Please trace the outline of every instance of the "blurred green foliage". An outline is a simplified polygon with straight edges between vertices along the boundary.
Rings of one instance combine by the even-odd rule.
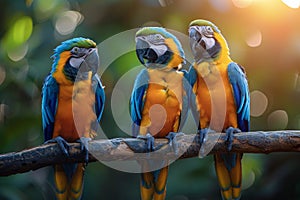
[[[290,9],[281,0],[267,1],[249,1],[249,6],[236,5],[240,1],[222,0],[114,0],[35,0],[13,1],[1,0],[0,26],[0,153],[23,150],[43,143],[40,107],[41,100],[40,96],[43,80],[49,71],[52,63],[51,57],[53,50],[61,41],[78,36],[88,37],[100,43],[120,32],[146,25],[160,25],[187,34],[187,28],[190,21],[197,18],[209,19],[219,26],[231,49],[232,58],[246,68],[251,92],[258,89],[268,100],[263,106],[261,99],[253,97],[251,106],[254,113],[262,113],[251,118],[251,130],[300,129],[300,111],[299,107],[300,93],[300,14],[299,9]],[[300,199],[299,153],[274,153],[269,155],[259,155],[245,154],[243,160],[243,188],[243,199]],[[196,158],[177,161],[171,165],[168,183],[167,199],[185,200],[208,199],[220,199],[212,156],[201,159]],[[139,199],[139,175],[122,172],[109,168],[99,162],[88,165],[85,181],[84,199]],[[0,178],[0,199],[53,199],[52,169],[49,167],[32,172]],[[110,133],[107,137],[127,137],[115,123],[110,109],[111,105],[110,98],[115,84],[122,75],[132,68],[139,65],[134,52],[129,52],[115,59],[103,73],[101,78],[105,86],[107,101],[101,125],[104,131]],[[128,40],[120,41],[106,52],[113,54],[116,49],[135,42]],[[99,49],[100,59],[102,54],[107,49]],[[186,50],[187,57],[191,57],[189,50]]]

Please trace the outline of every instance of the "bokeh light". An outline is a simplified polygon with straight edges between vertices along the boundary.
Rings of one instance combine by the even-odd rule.
[[[277,111],[273,111],[268,117],[268,128],[271,130],[283,130],[287,127],[288,121],[288,115],[286,111],[282,110],[275,110]]]
[[[158,0],[159,4],[163,7],[166,7],[167,6],[167,2],[164,0]]]
[[[288,7],[293,8],[295,9],[300,7],[300,0],[282,0],[282,2],[288,6]]]
[[[219,0],[210,0],[211,5],[218,11],[221,12],[225,12],[229,10],[230,8],[230,6],[229,1]]]
[[[31,17],[25,16],[22,17],[16,21],[13,27],[13,31],[12,31],[14,42],[17,44],[21,44],[27,40],[31,35],[33,27],[33,23]]]
[[[39,21],[43,21],[46,20],[54,15],[57,11],[58,10],[64,8],[62,9],[67,9],[69,8],[69,4],[68,1],[62,0],[54,0],[50,1],[46,0],[34,0],[33,3],[34,10],[36,15],[36,17]]]
[[[29,16],[21,16],[14,20],[13,24],[12,25],[7,31],[4,38],[4,43],[1,45],[3,45],[7,48],[4,49],[7,51],[12,50],[10,51],[15,51],[29,39],[32,33],[33,29],[33,22],[31,17]]]
[[[83,18],[83,17],[79,12],[75,11],[66,11],[62,13],[58,16],[58,17],[55,24],[55,28],[58,33],[62,35],[67,35],[73,33],[73,32],[77,26],[78,25],[82,22]]]
[[[241,8],[245,8],[251,5],[253,1],[254,0],[232,0],[233,3],[236,7]]]
[[[6,76],[6,72],[4,68],[0,66],[0,86],[5,80]]]
[[[28,51],[28,46],[26,43],[24,44],[20,46],[18,46],[20,47],[16,49],[10,50],[7,52],[8,56],[11,60],[16,62],[22,60],[26,55]]]
[[[299,92],[300,90],[300,77],[299,73],[296,73],[295,75],[295,79],[294,86],[295,90]]]
[[[4,104],[0,104],[0,124],[4,122],[5,116],[8,109],[8,105]]]
[[[298,115],[297,117],[296,115],[295,123],[295,127],[298,129],[300,129],[300,115]]]
[[[265,112],[268,105],[268,99],[266,95],[262,92],[258,90],[255,90],[250,93],[250,100],[251,98],[250,105],[250,112],[251,116],[255,117],[259,117],[260,116]]]
[[[246,42],[248,46],[253,47],[257,47],[261,45],[262,41],[262,34],[260,30],[255,30],[253,31],[252,31],[249,33],[248,34],[246,37]]]
[[[243,190],[244,190],[250,187],[254,184],[255,178],[255,174],[253,170],[249,171],[251,172],[244,174],[246,173],[244,173],[242,181],[243,181],[242,186]]]

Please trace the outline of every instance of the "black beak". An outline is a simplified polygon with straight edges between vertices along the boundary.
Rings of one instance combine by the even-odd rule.
[[[137,39],[136,44],[136,53],[139,60],[143,65],[145,64],[144,57],[146,55],[146,51],[149,47],[149,45],[144,41],[140,39]]]
[[[220,43],[215,40],[215,45],[211,48],[206,50],[207,46],[201,35],[194,27],[190,27],[189,31],[190,45],[194,58],[197,63],[201,62],[204,59],[210,59],[215,58],[218,56],[221,49]]]
[[[196,28],[190,27],[189,32],[190,43],[190,47],[194,56],[194,58],[197,63],[201,61],[202,59],[204,54],[206,54],[206,47],[205,43],[202,39],[202,38],[201,34],[195,29]]]
[[[136,53],[139,60],[143,65],[150,63],[155,63],[158,57],[154,50],[150,48],[149,44],[145,41],[143,40],[138,38],[136,42]],[[146,62],[145,63],[145,58],[148,61]]]
[[[193,28],[190,28],[189,33],[190,41],[190,45],[193,49],[197,44],[201,45],[202,48],[206,49],[206,45],[204,41],[203,42],[201,34],[195,29]]]
[[[198,42],[201,38],[201,36],[196,29],[192,28],[190,28],[189,33],[189,35],[190,39],[196,42]]]
[[[92,71],[93,75],[96,74],[97,70],[98,70],[99,62],[99,57],[98,52],[96,48],[92,49],[90,49],[90,50],[87,56],[86,56],[84,61],[79,68],[83,70],[84,71]]]

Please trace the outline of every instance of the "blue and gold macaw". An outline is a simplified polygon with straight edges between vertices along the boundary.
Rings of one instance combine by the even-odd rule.
[[[199,125],[200,143],[205,142],[205,135],[209,132],[217,129],[217,126],[221,124],[222,130],[226,132],[226,140],[228,144],[228,149],[230,152],[232,146],[233,134],[241,131],[245,132],[249,131],[250,113],[250,101],[248,85],[244,69],[236,63],[232,61],[229,55],[229,49],[226,41],[217,27],[211,22],[204,20],[195,20],[190,23],[189,30],[190,44],[195,61],[190,71],[190,76],[193,87],[194,100],[191,104],[192,109],[199,121]],[[215,167],[223,199],[239,199],[241,195],[242,169],[241,163],[242,153],[228,153],[216,153],[214,157],[215,163]],[[212,115],[212,106],[218,106],[212,104],[212,96],[214,96],[215,103],[225,98],[224,104],[225,108],[225,115],[221,117],[217,116],[213,124],[210,124]]]
[[[171,143],[175,146],[176,137],[186,119],[188,107],[188,94],[185,89],[187,86],[186,75],[185,71],[181,70],[184,59],[184,53],[180,43],[176,37],[161,27],[144,27],[137,32],[135,37],[136,43],[136,51],[138,59],[146,68],[139,73],[136,79],[130,101],[131,115],[134,123],[132,127],[133,135],[147,140],[148,151],[153,151],[154,138],[168,138]],[[141,174],[141,180],[140,187],[142,200],[158,200],[165,199],[166,193],[166,187],[168,171],[168,163],[166,166],[154,171],[146,172]],[[162,167],[164,161],[161,162]]]
[[[99,63],[99,59],[95,41],[88,39],[79,37],[65,41],[54,50],[54,60],[50,74],[46,78],[42,90],[42,114],[43,130],[45,139],[45,143],[56,142],[66,155],[68,155],[68,142],[81,142],[81,150],[85,150],[86,154],[85,163],[54,165],[56,196],[58,200],[80,199],[82,194],[83,186],[83,180],[84,170],[88,160],[87,142],[96,134],[98,124],[100,120],[104,107],[105,96],[103,87],[97,74],[96,74]]]

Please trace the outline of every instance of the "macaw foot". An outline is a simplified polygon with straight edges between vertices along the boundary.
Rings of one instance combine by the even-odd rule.
[[[170,132],[166,137],[168,140],[168,144],[169,142],[170,148],[171,146],[176,155],[178,154],[178,147],[177,136],[182,135],[184,134],[182,133]]]
[[[199,142],[201,147],[204,142],[205,144],[206,139],[206,135],[209,133],[215,133],[215,131],[209,128],[203,128],[205,129],[201,129],[198,131],[199,137]]]
[[[54,138],[46,141],[45,143],[44,141],[44,144],[55,143],[57,143],[59,147],[66,156],[69,156],[69,145],[66,141],[65,139],[60,136],[58,136]]]
[[[233,139],[233,135],[234,133],[238,133],[242,131],[241,130],[237,128],[229,127],[229,128],[225,130],[226,136],[225,140],[227,144],[227,147],[228,151],[231,151],[232,147]]]
[[[89,158],[89,153],[88,144],[91,140],[91,138],[83,137],[79,138],[81,139],[76,140],[76,142],[80,143],[80,150],[84,152],[85,154],[85,166],[89,165],[88,164]]]
[[[155,141],[153,136],[149,133],[148,132],[145,136],[143,135],[138,135],[137,138],[140,139],[146,140],[147,147],[147,151],[148,153],[154,151],[154,141]]]

